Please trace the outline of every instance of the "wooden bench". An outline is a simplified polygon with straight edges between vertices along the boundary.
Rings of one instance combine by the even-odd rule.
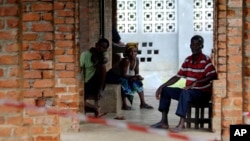
[[[212,130],[212,103],[211,101],[207,103],[190,103],[188,110],[187,116],[186,120],[187,128],[192,128],[192,123],[194,124],[194,128],[196,129],[205,128],[204,124],[208,124],[207,127],[211,132]],[[208,113],[205,113],[206,112]]]

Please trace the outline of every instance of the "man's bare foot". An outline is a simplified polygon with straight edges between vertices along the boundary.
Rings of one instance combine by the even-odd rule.
[[[122,106],[122,110],[132,110],[132,108],[130,106],[124,105]]]
[[[125,117],[123,116],[117,116],[113,119],[120,120],[125,120]]]
[[[169,131],[177,133],[183,131],[185,128],[185,126],[177,126]]]
[[[155,127],[161,124],[162,124],[162,122],[158,122],[149,126],[153,128]]]
[[[107,114],[108,113],[102,113],[100,112],[101,108],[98,106],[96,106],[95,110],[94,114],[95,112],[95,117],[98,118],[99,118]]]
[[[94,116],[97,118],[99,118],[104,116],[108,113],[97,113],[99,114]]]
[[[140,105],[140,109],[153,109],[153,106],[149,105],[145,103],[146,104]]]
[[[157,122],[159,123],[156,123],[150,126],[152,128],[165,129],[169,129],[169,125],[165,124],[161,122]]]

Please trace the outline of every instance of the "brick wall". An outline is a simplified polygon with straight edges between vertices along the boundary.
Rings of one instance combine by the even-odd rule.
[[[82,85],[77,78],[77,74],[79,74],[79,56],[82,51],[94,46],[100,35],[99,0],[6,0],[0,0],[0,87],[0,98],[8,98],[35,105],[35,101],[40,97],[50,98],[55,102],[52,107],[58,109],[68,111],[81,112],[83,89]],[[0,140],[32,140],[36,141],[47,140],[53,141],[60,140],[60,131],[72,129],[77,129],[77,126],[73,128],[71,119],[25,109],[18,109],[4,106],[0,106]],[[105,37],[111,40],[111,0],[105,2],[106,11],[105,14]],[[111,66],[109,62],[107,67]]]
[[[53,9],[54,3],[51,1],[42,2],[44,1],[26,1],[24,0],[19,3],[20,9],[20,23],[22,27],[20,34],[22,38],[21,42],[22,48],[22,54],[21,58],[23,62],[22,61],[23,81],[24,81],[23,88],[23,102],[34,104],[36,99],[40,97],[51,97],[55,98],[56,94],[54,91],[55,83],[55,66],[54,54],[55,50],[54,37],[54,32],[55,28],[54,23],[54,13]],[[28,134],[29,138],[36,140],[59,140],[59,124],[57,115],[48,115],[34,111],[25,110],[23,111],[26,128],[27,126],[31,132]]]
[[[250,85],[249,87],[250,81],[250,19],[249,21],[250,13],[250,2],[249,0],[243,3],[243,5],[247,5],[244,7],[243,14],[244,14],[243,17],[244,23],[243,28],[244,26],[244,31],[242,36],[244,37],[243,40],[244,44],[243,51],[243,75],[244,73],[243,88],[244,88],[243,91],[243,111],[245,112],[249,112],[250,110]],[[250,125],[250,120],[248,120],[244,122]]]
[[[0,98],[6,97],[30,104],[35,104],[35,100],[39,97],[52,97],[56,102],[55,108],[78,111],[78,93],[76,77],[76,63],[77,36],[76,32],[78,27],[77,6],[77,1],[57,0],[18,0],[0,0],[0,36],[1,48],[0,61]],[[0,106],[0,117],[1,121],[0,130],[0,140],[32,140],[36,141],[43,140],[60,140],[60,118],[56,115],[50,115],[29,110],[18,109]]]
[[[214,86],[213,107],[214,111],[213,118],[213,129],[217,132],[221,134],[222,140],[229,140],[229,129],[231,124],[245,124],[248,122],[243,120],[243,112],[250,112],[249,107],[250,105],[249,100],[250,96],[248,91],[249,87],[249,73],[248,75],[249,69],[248,63],[249,49],[248,31],[249,7],[250,1],[246,1],[240,0],[230,1],[218,0],[215,9],[215,25],[216,25],[214,34],[215,36],[214,61],[217,67],[219,74],[219,79],[215,81],[213,85]]]
[[[55,50],[54,58],[55,68],[55,94],[57,97],[58,108],[65,110],[69,110],[73,111],[78,112],[79,106],[79,97],[78,90],[79,84],[76,75],[78,72],[78,68],[79,64],[77,56],[79,51],[78,34],[79,26],[79,22],[78,15],[79,17],[78,4],[78,0],[68,1],[65,0],[63,1],[58,0],[59,1],[54,1],[54,21],[55,19],[54,26],[54,32],[55,40],[54,38]],[[60,118],[60,124],[62,130],[67,130],[70,126],[71,122],[70,121],[71,119],[64,118]]]
[[[15,1],[7,0],[6,1],[0,0],[0,59],[0,98],[9,98],[17,100],[23,100],[22,89],[23,84],[22,81],[22,65],[21,67],[22,60],[20,55],[22,49],[20,43],[20,34],[21,26],[19,22],[20,17],[18,16],[20,11],[19,6]],[[24,125],[25,120],[23,117],[23,111],[21,110],[4,106],[0,106],[0,140],[11,137],[16,138],[20,138],[24,140],[29,140],[30,138],[28,136],[29,130],[28,126]]]
[[[82,84],[76,79],[79,72],[79,56],[82,51],[94,46],[100,35],[99,0],[8,0],[0,0],[0,89],[0,98],[6,97],[33,104],[38,97],[51,97],[56,101],[55,108],[78,112],[82,102],[83,89]],[[230,124],[249,124],[249,120],[244,120],[242,113],[250,111],[250,104],[249,79],[250,73],[249,69],[250,65],[249,26],[249,9],[250,1],[235,0],[233,1],[217,0],[215,6],[215,21],[213,59],[219,74],[219,79],[214,81],[213,88],[213,127],[214,131],[220,133],[223,140],[229,140],[229,128]],[[0,140],[32,140],[36,141],[43,140],[60,140],[60,133],[61,129],[71,129],[72,119],[61,118],[55,115],[49,115],[28,110],[18,109],[2,106],[0,106]],[[112,0],[106,0],[105,5],[106,9],[105,14],[105,37],[111,40]],[[107,67],[111,67],[110,62]]]

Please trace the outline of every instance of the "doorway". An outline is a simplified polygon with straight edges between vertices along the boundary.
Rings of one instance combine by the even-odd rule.
[[[182,62],[191,52],[189,48],[190,40],[191,37],[196,34],[202,35],[204,39],[204,47],[203,52],[209,56],[211,55],[211,51],[213,47],[213,10],[214,4],[213,0],[187,0],[183,1],[173,0],[117,0],[117,28],[121,36],[123,42],[139,42],[139,48],[138,57],[140,61],[140,72],[145,78],[144,82],[145,88],[154,89],[167,80],[177,72]]]

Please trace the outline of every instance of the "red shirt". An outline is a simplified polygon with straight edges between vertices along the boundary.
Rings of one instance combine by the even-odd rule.
[[[177,75],[178,76],[186,79],[186,86],[190,86],[194,81],[199,80],[208,76],[216,76],[217,74],[215,68],[211,62],[210,58],[207,56],[201,53],[196,61],[197,62],[193,62],[192,57],[192,55],[187,57],[181,67]],[[211,90],[212,83],[211,82],[208,82],[204,83],[198,83],[192,88],[194,89],[198,89],[203,91],[210,92]]]

